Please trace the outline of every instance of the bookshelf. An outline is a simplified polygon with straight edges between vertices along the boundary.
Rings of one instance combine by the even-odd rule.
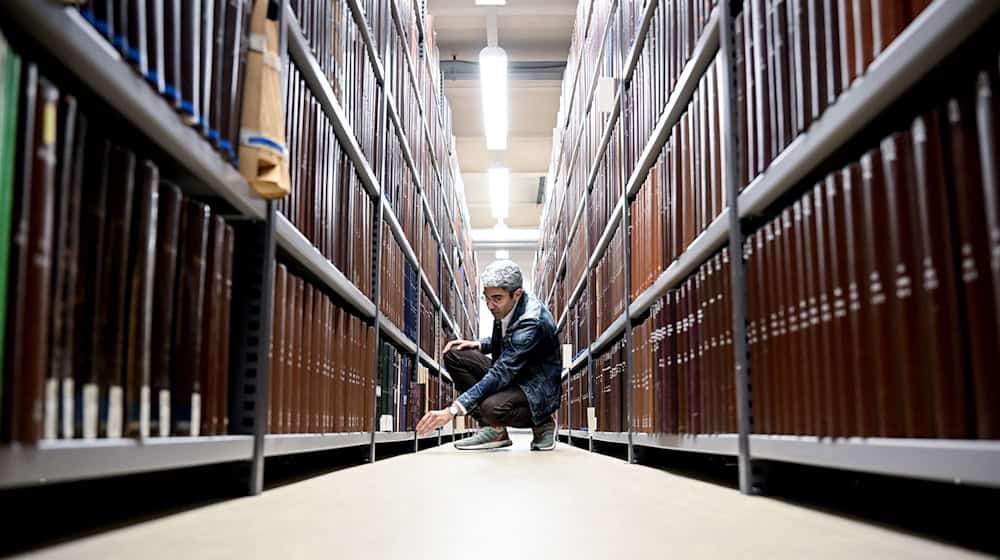
[[[264,457],[368,445],[372,458],[377,444],[418,440],[413,431],[379,432],[377,416],[372,430],[366,432],[267,434],[268,371],[274,262],[286,263],[319,292],[335,294],[337,304],[364,321],[416,363],[424,363],[438,383],[435,404],[454,391],[452,379],[437,361],[442,336],[434,332],[434,356],[428,356],[405,331],[386,317],[379,304],[322,253],[318,246],[272,204],[257,197],[237,170],[218,153],[204,136],[181,120],[176,110],[72,7],[20,0],[5,4],[2,10],[18,33],[35,42],[64,69],[173,161],[187,180],[181,184],[184,194],[221,200],[245,248],[236,252],[256,258],[237,268],[247,282],[233,293],[258,295],[253,300],[233,302],[233,313],[251,325],[230,333],[234,348],[231,371],[243,368],[255,376],[234,376],[228,381],[234,399],[229,403],[230,435],[42,440],[36,444],[0,444],[0,488],[104,477],[225,462],[248,462],[251,466],[248,494],[262,492]],[[383,95],[379,102],[400,141],[403,158],[416,184],[415,198],[405,201],[415,207],[419,224],[425,219],[436,242],[434,269],[424,270],[419,226],[415,240],[407,237],[393,208],[383,196],[376,165],[367,159],[356,130],[317,60],[309,41],[289,2],[281,2],[282,71],[293,64],[357,175],[358,185],[371,200],[381,221],[373,225],[374,244],[384,223],[409,264],[416,269],[418,308],[421,293],[427,294],[433,321],[460,337],[469,337],[444,307],[440,293],[448,286],[459,286],[431,199],[438,200],[447,217],[452,215],[445,193],[454,186],[440,168],[448,154],[435,152],[430,126],[436,126],[439,137],[449,139],[439,114],[433,123],[421,117],[420,146],[410,146],[398,111],[400,102],[413,103],[414,95],[395,99],[385,87],[386,71],[360,1],[346,0],[347,19],[355,26]],[[423,184],[413,149],[429,148],[433,185]],[[420,116],[427,115],[416,79],[414,61],[407,58],[406,63]],[[467,326],[473,327],[462,290],[455,290]],[[461,247],[454,223],[448,219],[451,247]],[[421,49],[428,31],[421,16],[417,16]],[[375,260],[373,268],[376,295],[381,268]],[[419,61],[429,74],[437,72],[428,58]],[[474,288],[473,269],[463,282],[466,289]],[[392,4],[392,22],[400,26],[397,6]],[[422,439],[443,442],[441,433]],[[378,351],[371,358],[378,372]],[[468,219],[463,215],[462,227],[468,228]],[[418,310],[416,333],[421,333]]]
[[[755,342],[761,331],[745,332],[748,303],[742,295],[755,278],[743,270],[745,257],[733,259],[730,329],[733,337],[735,391],[729,396],[737,416],[737,430],[731,433],[645,433],[632,426],[634,399],[633,332],[662,298],[695,276],[704,263],[728,246],[730,256],[745,253],[747,235],[801,188],[801,183],[828,169],[831,158],[840,158],[853,140],[864,133],[909,92],[926,81],[925,77],[994,18],[1000,6],[987,2],[933,0],[871,62],[803,131],[790,141],[746,185],[738,184],[741,145],[736,118],[744,118],[731,86],[737,69],[733,50],[724,45],[733,39],[736,18],[750,11],[740,3],[713,7],[664,103],[657,111],[655,128],[638,153],[622,192],[594,244],[588,243],[583,279],[566,272],[572,239],[595,218],[586,200],[568,206],[563,201],[571,180],[562,176],[562,158],[575,157],[576,147],[554,150],[548,185],[553,187],[543,210],[543,229],[549,237],[536,258],[536,289],[547,295],[546,302],[559,312],[558,331],[566,330],[575,305],[593,297],[593,272],[605,259],[616,233],[629,214],[677,123],[682,119],[713,59],[725,65],[719,75],[731,81],[716,86],[724,108],[720,115],[725,204],[672,260],[656,271],[655,279],[632,300],[626,282],[626,310],[605,329],[591,328],[586,352],[563,371],[564,390],[573,406],[582,402],[594,405],[594,367],[600,367],[600,355],[621,339],[627,364],[621,400],[629,428],[620,432],[589,432],[561,419],[560,437],[627,445],[631,462],[635,446],[739,457],[741,490],[747,494],[761,491],[761,475],[750,470],[753,463],[774,461],[985,486],[1000,486],[1000,449],[996,440],[907,437],[844,437],[760,434],[759,387],[749,392],[756,365],[745,341]],[[650,26],[665,3],[653,1],[641,5],[636,41],[626,49],[624,77],[616,76],[615,104],[598,136],[592,136],[597,150],[581,187],[590,194],[623,112],[623,92],[627,92]],[[575,91],[580,69],[571,65],[564,77],[564,91]],[[578,17],[576,34],[586,34],[591,21]],[[587,363],[590,374],[580,380],[576,372]],[[586,411],[568,413],[562,413],[585,422]],[[631,243],[624,241],[626,264],[631,260]],[[578,55],[575,39],[571,60]]]

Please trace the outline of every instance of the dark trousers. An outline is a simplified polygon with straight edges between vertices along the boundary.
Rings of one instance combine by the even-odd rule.
[[[485,425],[525,428],[534,426],[531,413],[526,396],[519,386],[513,384],[503,390],[485,398],[477,409],[469,414]],[[467,350],[457,351],[453,350],[444,355],[444,365],[451,376],[459,393],[465,392],[483,378],[491,364],[491,359],[477,350]]]

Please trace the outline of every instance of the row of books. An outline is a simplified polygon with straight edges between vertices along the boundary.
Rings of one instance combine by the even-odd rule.
[[[30,443],[43,439],[217,434],[227,432],[227,409],[230,312],[235,231],[206,205],[182,195],[178,187],[160,176],[158,164],[128,149],[76,98],[42,75],[35,64],[20,57],[0,37],[0,156],[0,315],[5,332],[0,340],[2,403],[0,426],[3,441]]]
[[[686,64],[692,55],[700,37],[704,34],[715,3],[715,0],[679,0],[674,2],[662,2],[657,4],[637,64],[632,80],[623,97],[622,120],[626,123],[628,140],[625,147],[624,176],[629,177],[649,140],[670,95],[676,86]]]
[[[735,54],[737,69],[736,99],[739,109],[737,121],[741,156],[741,185],[747,185],[769,165],[799,134],[803,132],[858,79],[863,76],[872,63],[929,4],[929,0],[898,2],[882,0],[840,0],[821,3],[798,0],[746,0],[734,23]]]
[[[580,55],[584,61],[577,74],[564,77],[559,116],[565,122],[558,122],[557,126],[566,128],[560,130],[561,153],[562,158],[558,165],[559,176],[566,179],[568,199],[581,200],[578,196],[584,194],[579,182],[585,181],[593,156],[592,149],[599,139],[608,116],[595,104],[590,103],[595,76],[613,78],[621,76],[621,35],[619,31],[618,2],[594,2],[589,28],[584,38]],[[576,162],[572,160],[579,141],[583,143]],[[568,65],[566,73],[576,68]]]
[[[418,324],[418,318],[420,314],[420,296],[423,290],[420,284],[417,268],[406,262],[403,282],[404,286],[403,301],[404,311],[403,332],[412,340],[416,343],[419,339]]]
[[[270,353],[268,432],[274,434],[352,432],[371,431],[373,418],[375,332],[372,327],[337,304],[323,289],[292,273],[282,264],[278,264],[275,273],[274,309]]]
[[[81,14],[157,92],[175,107],[185,122],[200,129],[219,151],[236,164],[242,115],[243,85],[253,4],[252,0],[194,0],[188,1],[172,0],[121,2],[87,0],[76,3]]]
[[[717,92],[722,64],[718,56],[704,74],[685,113],[676,124],[632,205],[631,220],[631,294],[634,299],[653,284],[661,272],[681,255],[691,244],[728,206],[723,180],[722,133],[720,118],[722,98]]]
[[[380,366],[378,386],[376,396],[379,415],[378,431],[405,431],[413,428],[420,418],[413,419],[419,412],[422,417],[422,412],[408,407],[408,402],[423,386],[417,383],[413,357],[402,353],[392,344],[383,340],[380,345]],[[417,404],[418,398],[412,398],[413,405]]]
[[[590,341],[589,331],[590,311],[590,299],[586,297],[581,297],[573,307],[569,308],[566,324],[560,334],[560,340],[562,344],[569,344],[571,347],[571,353],[574,359],[582,353],[586,351]]]
[[[417,244],[420,220],[424,213],[412,174],[404,159],[402,147],[398,137],[389,130],[387,135],[385,168],[378,172],[384,195],[389,203],[414,251],[420,249]]]
[[[676,289],[670,291],[653,306],[646,317],[633,329],[632,368],[633,428],[635,432],[696,434],[733,433],[737,432],[734,355],[732,344],[731,276],[728,249],[724,250],[710,259]]]
[[[431,299],[425,291],[421,289],[420,294],[420,329],[419,346],[427,355],[432,357],[436,355],[436,335],[439,331],[438,319]]]
[[[381,241],[382,243],[380,285],[380,303],[381,311],[396,327],[402,327],[404,323],[405,297],[404,279],[405,269],[409,266],[400,247],[387,224],[383,224]]]
[[[1000,279],[996,264],[1000,185],[996,181],[1000,84],[994,53],[977,72],[952,83],[953,95],[921,114],[906,128],[895,131],[846,166],[829,174],[750,238],[747,245],[750,337],[755,396],[755,429],[761,433],[994,439],[1000,436],[1000,383],[996,380]]]
[[[568,419],[570,429],[577,430],[584,430],[588,429],[588,408],[592,405],[590,397],[590,384],[587,370],[584,369],[568,377]]]
[[[376,215],[372,199],[362,185],[357,169],[338,141],[333,131],[333,126],[296,66],[289,63],[287,75],[287,93],[286,130],[290,157],[291,195],[277,202],[277,210],[287,217],[317,248],[332,263],[363,293],[370,296],[372,288],[372,233]]]
[[[344,104],[345,80],[347,76],[346,69],[354,66],[348,63],[348,55],[357,39],[353,36],[358,32],[351,19],[350,10],[345,0],[289,0],[289,6],[299,22],[302,32],[312,51],[321,70],[330,84],[332,90],[339,103]]]
[[[604,256],[598,263],[592,278],[591,305],[595,308],[596,333],[604,332],[613,322],[623,315],[625,308],[625,253],[622,238],[625,228],[618,228],[613,236]]]
[[[627,407],[624,390],[626,374],[626,365],[625,340],[617,339],[603,353],[595,357],[594,372],[593,403],[588,404],[587,395],[583,394],[583,400],[579,403],[580,410],[576,413],[580,417],[579,426],[587,426],[587,406],[594,406],[597,419],[597,431],[608,432],[625,432],[628,428],[626,419]],[[587,380],[583,379],[579,390],[587,392]]]

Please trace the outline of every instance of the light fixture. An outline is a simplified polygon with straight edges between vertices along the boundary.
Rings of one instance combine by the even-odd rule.
[[[493,167],[488,170],[490,202],[493,216],[501,221],[507,218],[509,214],[509,169],[505,167]]]
[[[496,259],[499,260],[506,260],[510,258],[510,255],[508,250],[496,250],[495,255]]]
[[[507,150],[508,114],[507,83],[507,56],[503,48],[494,45],[483,48],[480,53],[479,59],[484,125],[488,150]]]
[[[475,4],[478,6],[501,6],[506,5],[506,0],[476,0]]]

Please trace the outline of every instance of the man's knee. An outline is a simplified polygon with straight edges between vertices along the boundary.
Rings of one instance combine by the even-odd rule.
[[[474,350],[452,350],[444,354],[444,364],[446,368],[455,369],[463,366],[468,363],[471,358],[472,360],[471,353],[478,351]]]

